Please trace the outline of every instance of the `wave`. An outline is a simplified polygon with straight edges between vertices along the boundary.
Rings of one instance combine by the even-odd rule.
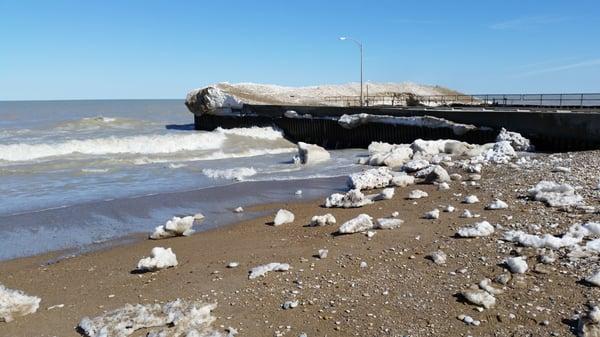
[[[251,167],[236,167],[238,168],[224,169],[203,169],[202,173],[208,177],[214,179],[224,179],[241,181],[245,179],[244,178],[256,175],[257,171]]]
[[[272,127],[258,127],[254,126],[254,127],[245,128],[241,128],[225,129],[218,127],[214,132],[227,135],[234,135],[253,138],[256,139],[270,140],[274,140],[283,139],[283,132]]]
[[[166,163],[188,162],[197,161],[207,161],[227,159],[252,157],[266,155],[272,155],[296,152],[297,148],[278,148],[276,149],[251,149],[240,152],[226,153],[221,150],[202,156],[196,156],[179,159],[167,158],[150,158],[146,157],[136,158],[132,161],[134,165],[142,165]]]
[[[99,116],[94,117],[86,117],[76,120],[67,121],[57,125],[55,129],[62,130],[70,130],[74,131],[79,130],[93,129],[108,128],[130,128],[135,127],[141,125],[145,123],[144,121],[126,118],[109,117]]]
[[[172,134],[139,136],[117,137],[113,136],[102,138],[78,140],[70,140],[62,142],[33,144],[25,143],[19,143],[4,145],[0,145],[0,160],[11,161],[25,161],[49,157],[62,156],[72,154],[80,154],[95,155],[132,153],[137,154],[155,154],[172,153],[182,151],[207,150],[220,149],[227,136],[217,133],[195,133],[193,134]]]

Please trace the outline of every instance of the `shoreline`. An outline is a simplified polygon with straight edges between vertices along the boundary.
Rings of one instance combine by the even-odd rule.
[[[573,175],[552,171],[552,156],[538,155],[540,164],[532,169],[515,169],[505,165],[486,166],[477,184],[453,182],[449,191],[438,190],[436,186],[421,184],[397,188],[392,199],[353,209],[322,208],[324,198],[278,203],[269,203],[246,208],[249,212],[266,212],[256,218],[205,231],[197,235],[155,241],[149,240],[80,255],[49,265],[40,265],[43,256],[0,262],[0,284],[43,298],[37,312],[0,325],[7,336],[80,336],[74,328],[84,316],[94,317],[129,303],[163,303],[179,298],[217,304],[213,326],[218,332],[233,326],[241,336],[298,336],[303,332],[310,336],[451,336],[484,335],[513,336],[516,330],[535,335],[570,335],[572,327],[566,320],[579,312],[584,312],[586,303],[600,295],[598,289],[578,283],[590,271],[586,264],[567,269],[562,262],[546,265],[536,262],[539,250],[501,242],[502,229],[490,236],[477,238],[456,238],[457,228],[485,220],[506,229],[519,224],[554,222],[559,226],[546,229],[556,235],[575,223],[599,219],[596,214],[567,212],[545,206],[542,202],[521,199],[520,195],[544,176],[582,186],[581,193],[592,206],[599,204],[591,176],[600,176],[598,151],[556,155],[572,168]],[[493,285],[503,290],[493,308],[480,311],[456,295],[485,278],[492,278],[507,272],[502,260],[514,254],[526,256],[530,269],[524,274],[514,274],[506,285]],[[387,217],[396,210],[405,223],[399,229],[375,231],[373,238],[362,234],[335,235],[340,224],[362,213],[376,217]],[[138,261],[157,246],[173,248],[179,262],[179,266],[152,273],[132,273]],[[251,268],[271,262],[290,263],[291,270],[283,272],[272,272],[261,278],[248,280],[248,272]],[[269,224],[278,208],[290,209],[296,217],[294,222],[276,227]],[[338,224],[322,227],[306,227],[312,216],[333,213]],[[458,208],[454,213],[443,213],[435,220],[423,219],[423,213],[450,204]],[[445,264],[437,265],[427,257],[436,250],[443,250],[449,258]],[[484,210],[494,198],[501,198],[510,205],[506,210]],[[405,198],[415,188],[427,192],[430,196],[415,201]],[[469,325],[456,318],[461,315],[469,315],[481,322],[480,326]],[[480,218],[464,219],[459,216],[464,208],[480,214]],[[476,194],[481,202],[470,205],[461,203],[464,196]],[[299,306],[286,311],[280,306],[288,300],[299,300]],[[323,260],[315,256],[319,249],[329,249],[329,256]],[[238,268],[226,268],[229,262],[239,262]],[[132,337],[145,336],[141,330]],[[47,309],[62,304],[62,308]]]
[[[0,262],[15,259],[49,253],[75,255],[107,246],[109,248],[120,241],[136,240],[141,236],[149,234],[156,226],[161,225],[174,216],[182,216],[203,213],[207,218],[197,226],[199,231],[230,224],[258,215],[247,212],[239,213],[232,212],[237,206],[245,207],[274,202],[278,199],[289,201],[307,199],[326,195],[338,191],[347,177],[338,177],[295,179],[276,181],[246,181],[191,190],[168,192],[91,202],[9,215],[0,216],[0,227],[7,237],[13,236],[12,240],[6,239],[6,245],[0,255]],[[24,252],[8,255],[13,251],[27,247],[32,254]],[[59,247],[69,242],[62,241],[62,237],[77,240],[66,247]],[[294,194],[299,189],[304,191],[300,197]],[[15,229],[12,223],[20,223],[19,228]],[[47,248],[37,249],[42,242]],[[38,224],[45,221],[43,227]],[[55,241],[48,242],[49,238]]]

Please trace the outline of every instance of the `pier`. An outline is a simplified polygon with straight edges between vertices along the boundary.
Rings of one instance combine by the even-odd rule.
[[[331,106],[259,105],[245,104],[239,109],[233,109],[227,114],[195,113],[195,130],[213,130],[218,127],[227,128],[259,126],[272,126],[282,130],[286,138],[294,142],[301,141],[320,145],[330,149],[366,147],[373,141],[380,141],[392,143],[409,143],[418,138],[427,139],[439,139],[446,138],[481,144],[494,141],[501,127],[520,133],[531,140],[533,145],[540,151],[566,151],[600,149],[600,108],[595,104],[582,104],[581,95],[568,94],[579,98],[578,104],[565,100],[565,96],[549,96],[547,104],[517,104],[513,101],[507,105],[498,104],[494,98],[494,104],[479,104],[475,106],[467,104],[455,104],[447,106],[434,107],[416,106],[412,107],[387,105],[371,106]],[[342,127],[337,120],[343,115],[353,115],[363,113],[373,115],[399,117],[432,116],[457,123],[473,125],[478,128],[461,135],[454,134],[450,128],[433,128],[421,126],[390,124],[375,120],[350,129]],[[291,118],[285,114],[291,111],[308,118]],[[598,97],[592,95],[594,102]],[[468,96],[470,101],[475,96]]]

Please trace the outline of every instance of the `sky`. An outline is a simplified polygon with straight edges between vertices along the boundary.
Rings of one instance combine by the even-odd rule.
[[[351,41],[340,41],[339,36],[349,36],[362,42],[364,47],[364,80],[372,82],[412,82],[444,86],[467,93],[533,93],[600,92],[600,0],[556,1],[505,0],[501,1],[386,1],[320,0],[256,1],[66,0],[0,0],[0,100],[183,98],[189,90],[218,82],[252,82],[296,86],[359,82],[359,50]]]

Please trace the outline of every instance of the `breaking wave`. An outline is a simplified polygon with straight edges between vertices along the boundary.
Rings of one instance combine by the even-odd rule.
[[[282,139],[283,135],[282,131],[275,129],[271,127],[255,127],[241,128],[225,129],[218,127],[214,132],[227,135],[234,135],[248,137],[256,139],[271,140],[275,140]]]
[[[203,169],[202,173],[208,177],[214,179],[221,179],[236,180],[240,181],[247,177],[254,176],[257,172],[254,168],[250,167],[236,167],[238,168],[224,169]]]
[[[204,150],[220,149],[227,136],[217,133],[195,133],[193,134],[174,134],[143,136],[113,137],[78,140],[70,140],[62,142],[33,144],[25,143],[19,143],[4,145],[0,145],[0,160],[11,161],[25,161],[49,157],[62,156],[72,154],[80,154],[95,155],[131,153],[136,154],[151,154],[172,153],[181,151]]]

